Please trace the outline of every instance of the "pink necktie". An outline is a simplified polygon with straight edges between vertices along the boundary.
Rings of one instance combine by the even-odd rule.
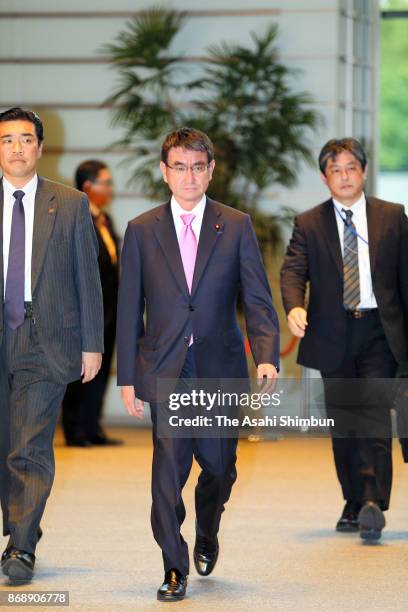
[[[182,261],[187,283],[190,293],[191,293],[197,250],[197,239],[191,224],[195,218],[196,215],[192,214],[184,214],[180,216],[184,224],[185,225],[181,234],[179,244]]]

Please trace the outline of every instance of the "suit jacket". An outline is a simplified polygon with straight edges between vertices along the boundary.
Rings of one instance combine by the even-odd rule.
[[[84,194],[63,185],[39,178],[35,201],[31,278],[32,286],[32,305],[40,344],[49,365],[50,372],[55,381],[64,384],[79,378],[81,373],[82,352],[103,352],[103,306],[97,259],[97,242],[91,219],[87,198]],[[0,294],[4,303],[3,252],[3,188],[0,180]],[[0,345],[3,337],[3,307],[0,311]]]
[[[331,199],[297,216],[292,236],[281,272],[281,288],[284,307],[287,313],[294,307],[305,306],[306,287],[309,282],[308,327],[299,347],[298,362],[304,366],[328,372],[336,369],[344,357],[345,345],[346,313],[343,304],[343,263],[340,242],[333,204]],[[397,362],[401,363],[407,359],[407,335],[406,318],[408,311],[408,221],[402,205],[389,203],[375,198],[366,198],[370,265],[373,289],[378,306],[380,317],[389,346]]]
[[[199,241],[191,295],[187,286],[169,202],[142,215],[130,222],[126,231],[122,256],[122,274],[119,290],[117,336],[118,358],[118,385],[135,385],[137,396],[146,401],[157,401],[156,384],[159,378],[179,378],[184,362],[192,333],[198,378],[246,378],[248,373],[243,337],[237,322],[236,309],[238,290],[241,290],[248,336],[256,364],[267,362],[279,365],[279,325],[256,239],[249,216],[238,211],[207,198]],[[146,324],[143,316],[146,309]]]
[[[117,298],[119,279],[119,268],[117,264],[113,264],[107,248],[98,230],[96,222],[96,217],[92,216],[92,218],[98,241],[99,250],[98,257],[98,262],[102,289],[104,313],[104,320],[105,328],[115,326],[117,309]],[[115,244],[118,256],[119,256],[119,240],[117,236],[110,216],[106,213],[104,213],[108,230]]]

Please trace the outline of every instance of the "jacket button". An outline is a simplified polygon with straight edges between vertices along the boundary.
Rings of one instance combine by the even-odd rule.
[[[201,341],[200,337],[196,336],[195,337],[194,335],[193,340],[195,343],[199,343]]]
[[[195,309],[193,305],[191,303],[189,306],[189,310],[192,311],[196,310]]]
[[[184,339],[183,339],[186,344],[188,344],[190,341],[190,337],[188,336],[184,336]]]

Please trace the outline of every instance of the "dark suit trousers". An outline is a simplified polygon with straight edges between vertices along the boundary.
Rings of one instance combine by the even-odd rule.
[[[52,485],[55,471],[53,441],[60,404],[66,387],[53,381],[44,355],[38,343],[36,326],[31,319],[25,319],[24,323],[15,331],[8,329],[5,325],[1,353],[0,395],[1,399],[0,416],[0,494],[3,517],[3,535],[10,535],[10,541],[15,547],[34,554],[37,541],[37,531]]]
[[[105,327],[104,336],[104,352],[101,367],[95,378],[90,382],[83,384],[81,380],[70,383],[67,388],[62,404],[62,424],[66,441],[82,438],[89,440],[99,435],[104,435],[101,423],[103,414],[103,401],[110,374],[115,341],[116,320],[111,323]]]
[[[183,574],[189,574],[189,557],[187,544],[180,532],[186,513],[182,497],[182,491],[189,475],[194,457],[202,469],[195,490],[196,532],[212,540],[217,535],[224,506],[230,496],[231,490],[237,476],[235,465],[237,438],[202,439],[198,438],[162,438],[157,436],[157,411],[161,409],[161,404],[150,404],[153,427],[152,502],[151,521],[154,536],[162,551],[165,571],[175,567]],[[180,378],[196,378],[194,358],[194,344],[188,350],[186,360]]]
[[[346,350],[343,362],[335,371],[321,373],[324,383],[327,417],[335,419],[335,431],[332,441],[336,470],[342,489],[344,499],[360,503],[369,500],[376,501],[383,510],[388,510],[392,483],[392,434],[390,410],[392,403],[391,381],[384,385],[374,379],[394,378],[397,365],[386,340],[378,312],[376,311],[361,319],[347,318]]]

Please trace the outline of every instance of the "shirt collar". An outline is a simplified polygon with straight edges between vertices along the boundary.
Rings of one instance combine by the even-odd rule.
[[[101,209],[90,201],[89,200],[89,205],[90,211],[92,216],[96,218],[100,216],[101,212],[102,212]]]
[[[4,176],[3,179],[3,185],[4,193],[11,197],[12,197],[14,192],[18,190],[24,191],[25,195],[30,197],[34,199],[36,192],[38,184],[38,176],[36,173],[29,182],[25,184],[23,188],[17,188],[10,183]]]
[[[352,206],[348,207],[344,206],[344,204],[333,198],[332,199],[334,205],[340,213],[344,216],[346,216],[342,212],[343,208],[345,210],[351,210],[353,213],[353,215],[360,212],[365,209],[366,200],[365,195],[363,192],[360,197]]]
[[[187,211],[183,208],[179,204],[173,194],[171,200],[171,209],[173,214],[179,217],[183,214],[191,213],[196,215],[196,218],[203,215],[206,202],[206,195],[204,194],[200,200],[196,205],[191,211]]]

